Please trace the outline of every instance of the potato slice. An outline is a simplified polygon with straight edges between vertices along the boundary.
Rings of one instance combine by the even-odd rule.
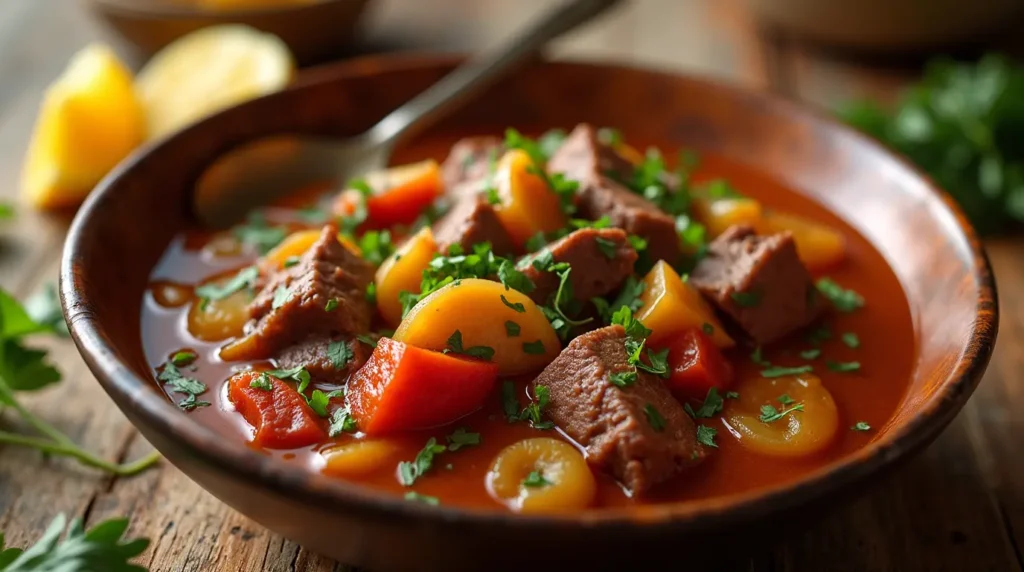
[[[559,198],[543,178],[529,171],[534,165],[532,160],[524,150],[513,149],[503,155],[498,165],[494,183],[501,202],[494,207],[499,219],[516,244],[521,248],[533,236],[540,232],[549,233],[564,227],[567,223]]]
[[[843,261],[846,251],[846,241],[842,234],[823,224],[792,214],[766,210],[757,231],[764,233],[776,233],[786,231],[791,232],[801,261],[813,272],[823,270]]]
[[[494,349],[492,360],[499,365],[499,375],[513,375],[539,371],[554,359],[561,350],[561,343],[547,319],[532,300],[518,291],[506,288],[500,283],[482,279],[462,279],[441,288],[420,301],[401,322],[393,338],[413,346],[438,351],[450,349],[450,341],[455,331],[459,332],[462,348],[484,347]]]
[[[660,260],[644,278],[645,289],[641,297],[642,304],[636,314],[636,318],[652,331],[647,340],[653,345],[689,328],[700,328],[708,334],[717,347],[722,348],[732,347],[735,343],[722,327],[713,310],[694,287],[680,277],[670,265]]]
[[[543,437],[522,440],[503,449],[495,459],[487,476],[487,486],[492,497],[516,512],[529,514],[569,512],[587,508],[593,501],[596,491],[596,482],[585,459],[573,446],[552,438]]]
[[[381,469],[386,465],[394,466],[394,460],[400,449],[395,442],[382,439],[362,439],[332,446],[321,451],[321,456],[325,459],[325,464],[322,470],[324,474],[337,477],[354,477],[363,476]]]
[[[694,198],[692,205],[692,211],[696,219],[705,226],[709,238],[714,238],[721,234],[731,226],[738,224],[746,224],[756,227],[761,222],[762,214],[762,207],[758,201],[748,198],[726,198],[720,199]]]
[[[419,293],[423,271],[427,268],[437,249],[430,227],[425,227],[409,239],[378,268],[375,278],[377,306],[380,313],[389,324],[396,325],[400,323],[402,318],[402,306],[399,296],[402,291]]]

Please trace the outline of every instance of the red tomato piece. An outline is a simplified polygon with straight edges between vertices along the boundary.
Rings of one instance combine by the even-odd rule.
[[[443,193],[443,183],[439,165],[434,161],[425,161],[420,163],[391,168],[368,176],[366,180],[374,190],[374,194],[366,199],[367,220],[360,230],[387,228],[396,225],[407,225],[413,223],[428,206]],[[346,190],[340,196],[335,209],[338,214],[347,215],[353,214],[361,197],[358,191]]]
[[[387,338],[381,338],[370,359],[349,381],[346,394],[350,408],[360,430],[368,434],[389,433],[433,427],[450,423],[480,408],[497,381],[498,366],[494,363],[418,348]]]
[[[323,423],[310,408],[303,397],[290,385],[276,378],[267,375],[272,384],[272,390],[267,390],[251,386],[252,381],[260,376],[259,372],[247,371],[233,375],[229,382],[229,398],[239,412],[255,430],[253,441],[256,445],[270,449],[291,449],[303,447],[325,440],[327,436],[323,428]]]
[[[672,339],[669,343],[668,363],[671,373],[668,383],[670,389],[680,397],[686,399],[703,400],[711,387],[715,387],[722,394],[733,385],[733,372],[731,366],[708,335],[696,328],[686,329],[681,335]]]

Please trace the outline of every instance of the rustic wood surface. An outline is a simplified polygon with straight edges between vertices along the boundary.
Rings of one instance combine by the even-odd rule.
[[[1006,238],[987,241],[1001,296],[1002,329],[997,349],[982,384],[960,416],[931,448],[857,501],[828,516],[812,530],[751,560],[745,569],[800,571],[823,570],[1022,570],[1024,537],[1024,459],[1016,452],[1024,432],[1017,409],[1024,408],[1018,347],[1024,337],[1024,241]],[[33,542],[58,511],[85,517],[90,524],[115,515],[131,515],[131,535],[150,537],[153,542],[140,561],[155,571],[212,570],[315,572],[346,569],[267,531],[219,503],[167,463],[132,479],[113,479],[62,460],[48,460],[33,451],[0,447],[0,526],[13,546]],[[739,0],[637,0],[610,17],[558,43],[555,54],[626,61],[702,74],[780,92],[824,107],[861,94],[889,99],[918,72],[915,66],[880,67],[829,56],[776,30],[760,30]],[[21,160],[42,90],[64,67],[70,54],[89,41],[100,38],[124,48],[71,0],[3,0],[0,4],[0,144],[0,199],[15,199]],[[545,1],[477,0],[379,0],[358,51],[424,48],[462,50],[490,42],[544,5]],[[133,458],[150,450],[95,382],[68,340],[47,341],[66,379],[60,387],[26,399],[30,407],[88,447],[112,459]],[[15,220],[0,227],[0,286],[23,298],[55,278],[67,219],[40,215],[22,208]]]

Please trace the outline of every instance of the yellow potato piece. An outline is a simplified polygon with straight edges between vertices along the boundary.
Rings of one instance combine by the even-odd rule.
[[[547,319],[533,301],[523,294],[494,281],[479,279],[463,279],[442,287],[419,302],[407,315],[394,334],[393,339],[413,346],[438,351],[448,350],[448,341],[455,331],[460,331],[463,349],[475,346],[485,346],[494,349],[493,361],[499,365],[499,375],[513,375],[539,371],[554,359],[561,350],[561,343]],[[518,335],[509,335],[506,322],[512,322],[519,330]]]
[[[377,306],[380,313],[389,324],[396,325],[402,321],[402,306],[399,295],[402,291],[419,293],[423,274],[437,250],[430,227],[426,227],[410,238],[378,268],[375,277]]]
[[[762,208],[758,201],[748,198],[732,198],[720,199],[694,198],[692,205],[692,211],[696,219],[704,225],[708,233],[709,238],[714,238],[721,234],[731,226],[738,224],[747,224],[756,227],[761,222]]]
[[[400,448],[393,442],[385,440],[358,440],[336,445],[323,450],[321,454],[325,461],[322,473],[338,477],[354,477],[363,476],[376,471],[386,465],[393,466],[395,457]]]
[[[248,305],[251,300],[251,294],[244,289],[219,300],[207,300],[205,306],[199,298],[194,301],[189,309],[188,318],[188,329],[190,334],[196,338],[205,341],[219,341],[243,335],[243,327],[249,318]]]
[[[146,112],[148,138],[157,138],[178,130],[214,112],[278,90],[285,86],[293,76],[295,65],[287,46],[277,37],[240,24],[226,24],[204,28],[181,37],[165,47],[152,58],[138,74],[136,86]]]
[[[758,231],[767,234],[787,231],[791,232],[800,258],[810,271],[823,270],[841,262],[845,258],[846,242],[842,234],[823,224],[796,215],[773,211],[766,211],[763,215]]]
[[[321,234],[321,229],[311,229],[294,232],[290,234],[260,260],[261,271],[268,272],[282,269],[288,260],[294,257],[301,257],[314,244]],[[346,238],[339,234],[338,239],[341,244],[355,254],[360,255],[360,249]]]
[[[522,246],[533,236],[540,232],[549,233],[564,227],[567,223],[566,217],[562,210],[560,199],[542,178],[530,172],[534,162],[524,150],[514,149],[504,154],[498,164],[494,182],[501,202],[495,206],[495,210],[502,225],[518,245]]]
[[[656,345],[669,337],[691,328],[702,328],[705,323],[710,324],[714,330],[710,337],[717,347],[724,348],[732,347],[735,343],[722,327],[713,310],[694,287],[681,279],[672,267],[664,261],[659,261],[644,278],[645,287],[640,299],[642,304],[636,314],[636,318],[652,331],[647,342]]]
[[[722,419],[729,430],[744,447],[761,454],[784,457],[793,457],[810,455],[821,451],[833,441],[839,426],[838,413],[834,400],[819,378],[811,373],[768,379],[757,377],[743,381],[737,389],[739,398],[727,400]],[[775,420],[761,420],[763,413],[761,407],[769,404],[780,414],[787,409],[799,406],[799,410],[794,410]],[[789,398],[780,400],[783,395]]]
[[[143,112],[133,87],[131,73],[109,47],[92,43],[74,55],[64,73],[46,91],[33,131],[21,177],[21,193],[28,202],[38,208],[51,209],[77,206],[109,171],[143,141],[144,131]]]
[[[526,513],[552,513],[576,511],[588,507],[592,502],[596,492],[596,482],[585,459],[575,448],[564,442],[552,438],[543,437],[523,440],[504,448],[495,459],[487,476],[487,487],[491,496],[515,512]]]

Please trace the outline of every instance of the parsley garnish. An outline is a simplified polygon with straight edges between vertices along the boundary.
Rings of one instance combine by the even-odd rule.
[[[193,350],[183,350],[172,355],[170,360],[175,366],[182,367],[188,366],[195,362],[198,356]]]
[[[506,290],[513,289],[527,295],[534,291],[535,285],[530,278],[523,273],[516,269],[515,265],[507,260],[503,260],[498,267],[497,275],[500,282],[505,286]]]
[[[293,255],[286,258],[282,264],[282,268],[289,268],[296,265],[300,262],[300,257]]]
[[[626,335],[625,346],[627,357],[627,363],[640,370],[657,375],[664,378],[668,378],[670,374],[667,362],[668,347],[658,352],[646,347],[646,353],[649,364],[644,363],[641,358],[645,348],[646,339],[652,332],[632,316],[632,312],[628,306],[623,306],[613,314],[612,323],[622,325]]]
[[[724,409],[724,402],[716,387],[710,387],[705,399],[700,407],[695,412],[688,403],[684,405],[684,409],[694,418],[710,418]]]
[[[761,371],[761,376],[765,378],[773,378],[791,375],[798,375],[804,373],[808,373],[813,371],[813,366],[809,365],[803,365],[805,366],[791,367],[774,366]]]
[[[610,303],[598,298],[591,299],[597,307],[602,318],[605,323],[612,323],[613,315],[614,312],[624,306],[628,307],[631,312],[637,312],[642,305],[642,301],[640,298],[645,288],[646,284],[631,274],[626,280],[615,299],[613,299]]]
[[[804,410],[804,405],[801,403],[793,404],[794,400],[784,393],[777,399],[783,407],[781,411],[769,403],[761,406],[759,420],[766,424],[774,422],[782,418],[791,413]]]
[[[515,392],[515,386],[513,382],[505,380],[502,385],[502,401],[503,411],[509,423],[512,423],[519,420],[519,410],[520,404]]]
[[[49,571],[76,572],[97,570],[123,572],[141,571],[145,569],[130,563],[132,559],[144,552],[150,541],[144,538],[125,540],[124,535],[130,525],[127,519],[108,519],[85,531],[81,519],[73,519],[62,542],[61,537],[67,523],[65,515],[60,513],[51,523],[36,543],[25,551],[14,547],[4,548],[3,534],[0,534],[0,569],[10,572],[26,572]]]
[[[859,338],[856,333],[851,332],[847,332],[843,334],[841,338],[844,344],[850,348],[855,349],[860,346],[860,342]]]
[[[366,232],[359,238],[358,245],[362,254],[362,258],[374,265],[378,266],[396,250],[392,240],[389,230],[377,231],[370,230]]]
[[[506,333],[508,337],[518,337],[520,334],[521,328],[516,322],[512,321],[505,321],[505,327]]]
[[[354,357],[354,353],[347,342],[343,341],[335,341],[329,343],[326,353],[332,365],[335,370],[340,370],[346,367],[349,361]]]
[[[809,332],[806,338],[809,343],[815,346],[819,345],[823,342],[831,339],[831,333],[827,326],[821,326]]]
[[[404,496],[404,500],[412,502],[418,502],[432,506],[437,506],[441,503],[437,497],[421,494],[414,491],[407,491]]]
[[[210,300],[220,300],[244,289],[252,289],[259,276],[259,272],[256,266],[251,266],[241,270],[231,278],[225,282],[221,283],[216,282],[202,285],[195,288],[195,294],[202,300],[201,307],[205,308],[205,301]]]
[[[509,421],[529,421],[534,428],[544,430],[550,429],[554,427],[554,423],[550,421],[542,421],[542,411],[549,403],[549,390],[546,386],[540,385],[536,385],[534,389],[534,397],[528,405],[520,412],[515,415],[515,418],[509,417]],[[510,402],[506,401],[504,405],[507,414]],[[514,399],[514,392],[512,396]]]
[[[728,391],[724,396],[728,399],[739,399],[740,395],[738,392],[732,391]]]
[[[377,346],[377,340],[370,335],[366,334],[358,334],[354,337],[359,341],[374,348],[378,347]]]
[[[246,224],[235,227],[233,233],[238,240],[255,248],[261,255],[266,254],[287,237],[287,228],[283,226],[268,226],[263,214],[259,212],[251,212],[248,217]]]
[[[840,312],[851,312],[864,306],[865,302],[862,296],[855,291],[842,288],[839,284],[828,278],[820,278],[816,284],[817,288]]]
[[[522,349],[524,353],[532,355],[542,355],[546,352],[542,341],[539,339],[533,342],[524,342],[522,345]]]
[[[298,366],[288,369],[281,369],[269,370],[264,373],[282,380],[286,380],[290,379],[298,383],[297,391],[302,394],[308,386],[311,380],[310,375],[304,366]]]
[[[715,331],[713,325],[705,321],[702,325],[702,329],[703,333],[709,336],[713,335]]]
[[[529,238],[525,244],[524,248],[529,253],[538,251],[546,245],[548,241],[543,232],[539,231]]]
[[[616,372],[609,375],[609,381],[614,385],[621,388],[631,385],[637,381],[638,375],[635,370],[630,370],[628,371]]]
[[[351,411],[346,407],[335,409],[332,415],[328,433],[329,437],[333,438],[343,433],[353,433],[357,431],[357,424],[355,419],[351,415]]]
[[[762,353],[762,348],[759,344],[755,349],[750,356],[752,361],[756,364],[763,367],[771,367],[771,363],[763,358]]]
[[[524,304],[519,302],[515,303],[510,302],[504,295],[500,295],[500,298],[503,304],[507,307],[518,313],[525,313],[526,310]]]
[[[800,352],[800,357],[804,359],[812,360],[821,356],[822,350],[818,348],[812,348],[814,349],[805,350]]]
[[[866,422],[862,421],[857,421],[851,428],[851,430],[865,432],[871,430],[871,426]]]
[[[759,293],[753,292],[734,292],[730,294],[730,298],[738,305],[742,307],[752,307],[757,306],[760,302],[761,297]]]
[[[180,371],[171,361],[163,363],[163,367],[157,379],[167,385],[172,391],[187,396],[178,402],[178,406],[185,411],[189,411],[198,407],[209,406],[209,402],[198,400],[198,396],[207,391],[207,386],[197,379],[183,376]],[[2,401],[2,394],[0,394],[0,401]]]
[[[474,346],[467,348],[463,347],[462,335],[459,330],[455,330],[451,336],[447,339],[447,348],[443,351],[446,353],[456,353],[478,358],[489,361],[494,357],[495,349],[487,346]]]
[[[535,470],[530,472],[522,482],[523,487],[538,488],[554,484],[548,480],[538,471]]]
[[[69,331],[61,309],[61,304],[56,284],[52,282],[48,282],[25,301],[24,308],[30,318],[36,323],[46,327],[49,331],[61,337],[69,337]]]
[[[272,302],[272,309],[278,309],[288,302],[291,299],[292,295],[289,289],[283,285],[278,287],[274,292]]]
[[[456,451],[465,446],[478,445],[481,441],[480,433],[469,432],[465,428],[461,427],[446,437],[449,451]]]
[[[338,308],[339,304],[338,300],[334,298],[330,298],[325,304],[324,309],[327,312],[331,312]]]
[[[329,404],[329,400],[333,398],[342,396],[344,392],[337,390],[326,393],[319,389],[314,389],[307,401],[311,409],[320,417],[327,417],[328,415],[327,408]]]
[[[644,412],[648,422],[653,429],[657,432],[663,432],[666,424],[664,417],[660,413],[652,404],[648,403],[644,407]]]
[[[431,468],[435,455],[442,453],[446,450],[446,447],[437,443],[435,438],[431,437],[427,442],[424,448],[420,451],[412,462],[402,461],[398,466],[398,474],[399,482],[404,486],[411,486],[417,479],[425,474]]]
[[[703,445],[716,448],[718,447],[715,441],[715,438],[717,434],[717,429],[703,425],[698,425],[696,433],[696,440]]]
[[[602,254],[609,260],[614,260],[617,255],[617,245],[614,241],[598,236],[595,239],[595,243]]]
[[[862,367],[860,363],[856,361],[850,362],[842,362],[828,361],[826,364],[829,370],[836,372],[851,372],[858,371]]]
[[[264,373],[260,373],[250,381],[250,388],[259,389],[265,391],[273,391],[273,383],[271,377]]]

